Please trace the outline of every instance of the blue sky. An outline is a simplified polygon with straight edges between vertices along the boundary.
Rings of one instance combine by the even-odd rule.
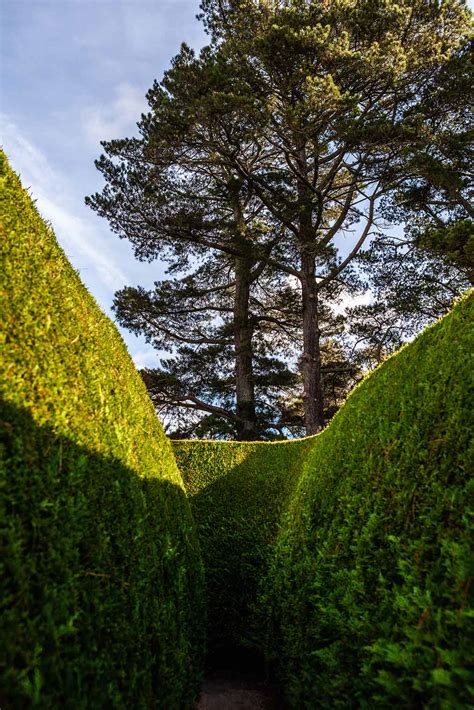
[[[135,261],[130,245],[110,232],[106,221],[97,217],[84,203],[84,196],[101,189],[103,180],[93,164],[101,151],[99,141],[134,134],[141,112],[147,110],[145,95],[155,78],[160,79],[183,40],[197,50],[207,41],[202,26],[195,18],[200,0],[0,0],[0,142],[24,185],[29,188],[43,216],[52,223],[59,241],[84,282],[104,310],[109,314],[114,292],[125,285],[141,285],[148,287],[164,276],[160,263],[146,264]],[[121,331],[138,368],[157,364],[156,355],[143,339]]]
[[[155,78],[160,79],[183,40],[198,50],[206,41],[202,26],[195,18],[200,0],[0,0],[1,28],[0,142],[25,187],[29,187],[42,215],[51,222],[60,243],[84,282],[104,310],[109,313],[114,292],[126,284],[150,286],[164,275],[159,263],[145,264],[136,261],[128,243],[110,232],[107,223],[84,205],[84,196],[102,188],[102,180],[93,163],[102,151],[98,141],[134,134],[141,112],[146,110],[145,94]],[[144,340],[122,331],[132,356],[138,367],[156,365],[156,357]]]

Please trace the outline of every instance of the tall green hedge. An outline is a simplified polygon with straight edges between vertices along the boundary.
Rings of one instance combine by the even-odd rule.
[[[330,426],[321,435],[296,442],[275,443],[175,442],[174,449],[187,487],[198,528],[207,575],[210,643],[251,643],[263,651],[278,673],[290,708],[313,710],[317,708],[464,708],[474,705],[472,594],[470,584],[474,569],[472,550],[473,432],[473,322],[474,298],[471,293],[446,317],[372,373],[351,395]]]
[[[0,705],[15,708],[159,708],[175,710],[192,707],[200,681],[204,627],[202,562],[190,511],[170,446],[158,422],[142,382],[113,323],[103,314],[82,284],[1,153],[0,159],[1,223],[1,411],[1,633],[0,651],[2,666]]]
[[[190,496],[206,567],[210,643],[216,647],[226,643],[250,644],[262,649],[278,671],[291,708],[464,708],[473,705],[472,558],[472,371],[474,296],[463,299],[449,315],[385,363],[356,389],[330,426],[318,437],[280,443],[175,442],[174,448]],[[191,709],[198,687],[203,645],[203,583],[198,541],[172,452],[119,335],[84,288],[1,155],[1,388],[2,397],[1,500],[2,707],[141,708]]]
[[[311,444],[312,439],[302,439],[295,442],[252,442],[174,441],[173,447],[188,493],[200,540],[205,568],[208,608],[208,644],[211,652],[228,645],[244,645],[262,648],[265,632],[261,624],[256,603],[258,590],[266,574],[280,519],[289,496],[296,484],[301,470],[301,463]]]
[[[473,557],[473,405],[474,299],[472,295],[455,306],[454,311],[385,363],[356,389],[330,426],[315,441],[280,531],[261,606],[271,610],[269,642],[266,651],[277,665],[291,708],[429,708],[460,709],[474,706],[474,647],[472,593]]]

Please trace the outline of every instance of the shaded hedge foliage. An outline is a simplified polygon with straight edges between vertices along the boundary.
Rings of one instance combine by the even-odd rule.
[[[202,564],[193,522],[173,454],[140,378],[114,325],[100,310],[82,284],[1,153],[1,382],[1,514],[1,702],[2,707],[77,708],[191,708],[199,687],[203,650],[204,616]]]
[[[174,452],[186,486],[198,532],[205,566],[208,607],[208,645],[211,652],[228,645],[250,645],[261,649],[264,632],[255,606],[259,587],[266,573],[279,522],[288,498],[297,483],[302,461],[312,441],[309,437],[293,442],[255,442],[173,441]]]
[[[473,379],[472,372],[474,296],[469,295],[448,315],[366,378],[352,394],[328,428],[318,436],[286,443],[173,442],[174,449],[187,487],[198,528],[207,574],[210,641],[215,644],[227,641],[253,644],[262,650],[277,671],[291,708],[458,708],[471,707],[474,699],[472,611],[472,510],[473,472],[472,423]]]

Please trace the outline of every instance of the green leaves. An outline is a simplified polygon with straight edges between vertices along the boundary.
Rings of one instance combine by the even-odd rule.
[[[473,294],[458,303],[453,312],[377,369],[354,391],[328,428],[315,439],[276,541],[262,599],[270,629],[265,653],[276,662],[291,707],[313,709],[316,701],[320,708],[412,706],[462,708],[472,703],[472,599],[468,581],[472,573],[472,489],[463,464],[468,455],[472,414],[469,391],[473,382],[468,353],[472,347]]]
[[[194,526],[174,458],[140,378],[113,323],[104,316],[77,276],[0,152],[2,190],[0,208],[2,224],[0,290],[9,296],[2,304],[1,412],[2,443],[0,451],[1,621],[2,700],[10,707],[139,708],[192,708],[199,687],[204,640],[204,610],[202,567]]]
[[[286,443],[174,442],[174,449],[192,501],[206,567],[209,604],[209,637],[212,645],[225,643],[250,644],[263,651],[278,673],[291,708],[378,707],[464,707],[472,703],[472,657],[473,615],[469,583],[472,572],[472,486],[465,473],[464,462],[468,456],[472,414],[469,390],[472,376],[468,360],[472,340],[473,294],[459,303],[452,313],[386,362],[354,391],[328,428],[319,436]]]
[[[208,643],[211,651],[225,644],[249,645],[261,650],[266,635],[258,593],[262,589],[282,513],[297,482],[301,469],[301,462],[308,448],[309,439],[290,442],[256,443],[197,441],[173,441],[173,447],[188,493],[197,528],[205,566],[208,603]]]

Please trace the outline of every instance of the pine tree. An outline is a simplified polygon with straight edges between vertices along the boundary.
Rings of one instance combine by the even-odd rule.
[[[303,363],[305,424],[308,434],[319,430],[324,422],[318,301],[328,283],[340,276],[375,230],[381,197],[394,191],[406,178],[406,150],[427,123],[435,130],[428,98],[434,84],[446,82],[445,66],[466,43],[470,30],[470,17],[464,3],[454,0],[442,4],[413,0],[402,2],[323,2],[312,0],[261,0],[202,0],[202,15],[217,51],[227,58],[240,78],[238,100],[246,109],[246,121],[253,126],[255,139],[266,152],[266,159],[255,167],[238,145],[230,143],[226,154],[233,157],[238,172],[280,224],[299,255],[298,272],[302,297]],[[339,263],[334,269],[326,254],[343,235],[350,244],[340,251]],[[347,240],[351,227],[353,238]]]
[[[143,334],[157,350],[170,352],[171,357],[162,359],[160,367],[143,371],[143,375],[152,399],[163,420],[169,424],[171,437],[242,438],[250,434],[242,427],[248,420],[248,413],[243,417],[236,403],[234,324],[235,278],[229,278],[233,271],[233,261],[215,255],[186,277],[157,283],[152,291],[136,288],[126,288],[116,294],[114,306],[119,322],[137,334]],[[286,436],[291,430],[283,427],[279,401],[284,393],[292,390],[298,380],[283,359],[292,355],[290,344],[292,326],[286,311],[295,295],[253,271],[250,278],[253,287],[247,310],[248,326],[252,334],[251,352],[252,394],[255,418],[252,434],[264,439]],[[267,291],[272,293],[272,302],[268,304]],[[279,320],[279,333],[273,320]],[[265,327],[269,320],[271,331]],[[276,299],[279,292],[281,305]]]
[[[336,285],[351,290],[351,264],[380,225],[382,198],[405,188],[414,163],[408,159],[412,143],[427,127],[442,141],[442,127],[436,128],[429,99],[434,85],[444,86],[450,73],[444,70],[465,45],[470,29],[469,13],[461,0],[448,0],[442,4],[413,0],[398,2],[317,2],[313,0],[202,0],[202,15],[212,42],[197,58],[185,45],[161,84],[155,83],[148,96],[151,112],[140,121],[141,139],[105,143],[106,154],[97,163],[108,182],[102,194],[89,199],[91,206],[108,218],[113,228],[134,244],[138,258],[166,258],[174,271],[192,271],[194,260],[213,260],[217,254],[232,260],[231,280],[236,281],[231,329],[233,334],[236,410],[243,414],[239,435],[256,436],[254,350],[256,327],[279,333],[286,328],[301,341],[299,362],[302,370],[304,423],[308,435],[324,426],[324,398],[322,345],[327,341],[321,313],[337,304],[330,301]],[[293,313],[270,315],[265,310],[250,314],[251,291],[258,293],[261,277],[284,289],[268,296],[277,302],[289,284],[300,289]],[[181,348],[182,363],[192,355]]]
[[[385,357],[417,334],[425,327],[447,313],[455,301],[470,285],[464,269],[459,268],[443,256],[421,248],[403,237],[389,236],[378,236],[360,257],[359,266],[372,295],[371,303],[350,308],[348,313],[349,329],[353,340],[357,345],[354,355],[363,369],[370,369],[381,362]]]
[[[217,150],[230,133],[235,141],[246,141],[246,124],[236,115],[224,124],[214,112],[213,96],[224,82],[231,83],[232,78],[219,63],[212,61],[209,52],[204,51],[198,63],[189,48],[183,47],[161,84],[156,83],[147,95],[152,111],[139,123],[142,139],[125,139],[103,144],[106,152],[96,163],[108,182],[103,192],[86,199],[87,203],[100,214],[108,218],[113,229],[133,243],[137,258],[151,260],[159,257],[168,262],[171,272],[191,271],[197,262],[205,263],[191,279],[165,294],[162,289],[149,301],[155,317],[161,307],[171,323],[169,328],[161,318],[162,337],[142,326],[142,331],[161,345],[218,346],[233,347],[235,408],[227,400],[228,413],[241,439],[255,439],[266,426],[256,420],[253,341],[255,329],[267,316],[249,312],[251,286],[261,277],[278,240],[260,205],[229,162]],[[130,318],[129,306],[145,305],[146,298],[143,290],[128,289],[117,296],[116,305],[119,319],[139,331]],[[186,392],[189,396],[181,402],[190,408],[192,394],[195,405],[208,412],[212,404],[198,399],[195,393]],[[181,317],[181,326],[172,319],[170,307],[176,308]],[[211,304],[220,295],[226,295],[225,303]],[[190,350],[181,348],[181,356],[191,357]],[[220,322],[214,322],[212,315],[220,314]],[[193,295],[201,300],[192,306]],[[137,320],[144,326],[144,315]],[[196,283],[198,278],[205,279],[203,284]],[[215,285],[220,285],[220,291],[213,291]],[[183,328],[192,327],[188,335]],[[290,265],[284,271],[291,274]]]
[[[397,235],[379,235],[361,257],[360,266],[374,297],[372,304],[354,309],[350,314],[354,336],[367,345],[368,361],[374,363],[449,310],[455,299],[474,283],[474,211],[472,205],[473,185],[472,75],[472,43],[460,48],[443,67],[439,81],[433,77],[424,95],[421,110],[424,116],[423,127],[404,150],[404,176],[397,188],[381,206],[385,218],[397,227]]]

